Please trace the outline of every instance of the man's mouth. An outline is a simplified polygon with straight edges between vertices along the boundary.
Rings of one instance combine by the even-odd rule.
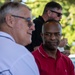
[[[32,33],[28,32],[29,35],[32,35]]]
[[[57,46],[57,43],[55,42],[49,42],[51,45],[56,46]]]

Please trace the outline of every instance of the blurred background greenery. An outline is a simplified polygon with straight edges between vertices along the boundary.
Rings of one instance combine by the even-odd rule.
[[[62,25],[63,29],[62,31],[63,37],[68,39],[68,45],[70,46],[70,50],[71,54],[75,54],[75,0],[0,0],[0,6],[5,2],[11,1],[15,1],[22,2],[27,5],[32,9],[33,19],[39,16],[40,15],[42,15],[43,10],[46,3],[50,1],[55,1],[61,4],[63,8],[63,13],[62,20],[60,21]]]

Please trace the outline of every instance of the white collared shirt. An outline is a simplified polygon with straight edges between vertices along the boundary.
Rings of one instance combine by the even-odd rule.
[[[39,75],[38,67],[37,66],[35,62],[34,58],[30,52],[23,46],[19,44],[17,44],[13,38],[13,36],[12,38],[9,34],[2,32],[0,32],[0,75]]]

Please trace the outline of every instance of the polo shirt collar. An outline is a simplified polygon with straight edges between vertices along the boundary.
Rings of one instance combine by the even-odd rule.
[[[43,57],[47,58],[51,57],[44,51],[42,44],[41,44],[39,48],[38,47],[39,52]],[[59,50],[57,50],[57,59],[58,59],[62,56]]]
[[[5,32],[0,31],[0,37],[4,37],[5,38],[10,39],[10,40],[15,42],[14,38],[12,36]]]

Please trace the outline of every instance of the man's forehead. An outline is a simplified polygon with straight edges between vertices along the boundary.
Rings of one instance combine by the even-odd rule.
[[[57,22],[51,21],[53,22],[49,22],[44,25],[48,28],[51,27],[56,27],[60,26],[58,22]]]
[[[59,13],[62,13],[62,9],[54,8],[55,9],[51,9]]]
[[[57,31],[61,29],[59,24],[57,23],[47,23],[49,24],[45,25],[44,29],[47,31],[53,31],[57,30]]]

